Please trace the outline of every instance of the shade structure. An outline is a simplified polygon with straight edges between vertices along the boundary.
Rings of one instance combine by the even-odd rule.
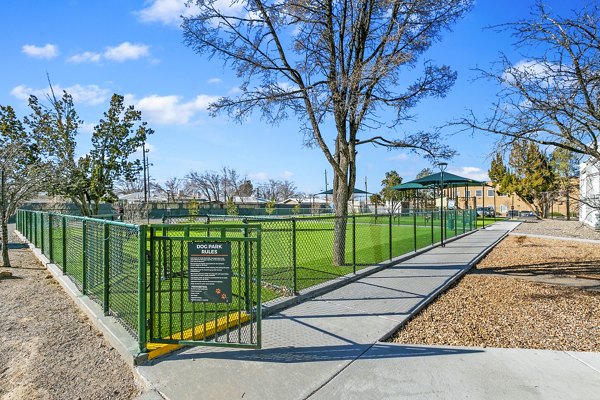
[[[468,185],[469,186],[485,186],[487,183],[480,181],[460,176],[447,172],[443,172],[443,178],[444,187],[452,186],[452,187]],[[430,175],[408,182],[402,185],[414,184],[418,184],[423,186],[422,188],[433,185],[439,186],[442,181],[442,173],[440,172]],[[408,190],[406,189],[397,189],[400,190]]]
[[[353,194],[371,194],[371,193],[354,187]],[[322,195],[329,195],[333,194],[333,189],[329,189],[329,190],[317,193],[317,194]]]
[[[417,183],[408,182],[398,185],[394,186],[390,189],[401,191],[405,190],[426,189],[427,187],[421,184]]]

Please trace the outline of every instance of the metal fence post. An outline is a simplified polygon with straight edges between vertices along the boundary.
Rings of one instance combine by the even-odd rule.
[[[352,218],[352,254],[353,272],[355,275],[356,271],[356,217],[353,213]]]
[[[431,244],[432,246],[435,242],[434,241],[434,211],[432,208],[431,215]]]
[[[146,266],[146,225],[140,225],[138,233],[138,289],[138,342],[140,351],[144,353],[147,339],[147,322],[146,324],[147,316],[147,310],[146,303],[147,299],[146,292],[146,279],[147,275]]]
[[[416,210],[413,209],[413,230],[414,248],[415,253],[417,250],[417,221]]]
[[[458,222],[457,215],[457,210],[455,207],[454,212],[454,236],[457,236],[458,229],[457,228],[457,220]]]
[[[87,288],[88,284],[87,279],[87,269],[88,265],[87,260],[87,225],[85,220],[82,220],[82,248],[83,264],[82,268],[83,272],[82,283],[82,293],[87,296]]]
[[[110,288],[109,286],[110,282],[110,244],[109,240],[110,236],[109,224],[105,222],[103,225],[103,277],[103,310],[105,315],[108,315],[110,306],[109,302]]]
[[[249,243],[246,239],[244,242],[244,282],[244,292],[246,311],[250,312],[252,304],[251,300],[252,294],[250,291],[250,280],[249,278],[250,274],[249,267],[250,269],[249,262],[250,264],[249,255]],[[247,238],[248,236],[248,228],[246,225],[244,228],[244,237]],[[247,223],[246,219],[244,223],[244,224],[248,224]]]
[[[67,274],[67,230],[66,217],[62,215],[62,268],[63,274]]]
[[[44,231],[44,219],[43,214],[40,214],[40,245],[41,253],[45,255],[47,255],[45,251]]]
[[[393,257],[392,240],[392,215],[390,212],[389,217],[388,225],[389,233],[389,257],[390,261]]]
[[[297,245],[296,238],[297,240],[296,231],[296,219],[292,217],[292,252],[293,274],[293,291],[295,295],[298,294],[297,287]]]
[[[50,262],[54,263],[53,252],[53,231],[52,214],[49,213],[48,216],[48,257],[50,261]]]
[[[462,219],[463,223],[462,224],[463,230],[463,234],[464,234],[466,230],[465,223],[466,225],[465,216],[465,212],[466,212],[465,210],[461,210],[462,212]]]

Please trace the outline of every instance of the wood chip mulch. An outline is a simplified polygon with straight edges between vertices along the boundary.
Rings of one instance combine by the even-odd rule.
[[[535,276],[543,281],[544,276],[576,278],[577,276],[600,277],[600,244],[596,244],[518,236],[510,236],[505,239],[477,265],[477,270],[468,274],[399,330],[391,340],[397,343],[489,347],[539,349],[600,352],[600,292],[531,281],[523,278]]]

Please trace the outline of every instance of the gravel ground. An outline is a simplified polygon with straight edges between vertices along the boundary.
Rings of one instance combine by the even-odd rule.
[[[9,250],[13,268],[0,268],[0,271],[11,272],[12,278],[0,278],[0,400],[25,399],[131,399],[140,393],[131,368],[108,343],[100,332],[96,330],[44,267],[33,255],[28,248]],[[11,238],[12,247],[18,247],[16,238]]]
[[[519,236],[510,236],[505,239],[480,262],[477,267],[406,324],[391,340],[400,343],[442,345],[540,349],[600,352],[600,293],[581,289],[530,281],[532,275],[542,279],[566,276],[575,281],[577,276],[600,279],[600,244],[593,244],[569,241],[569,237],[592,239],[596,232],[583,230],[576,222],[551,220],[538,223],[523,224],[514,232],[541,234],[566,237],[565,241]],[[595,281],[587,278],[586,282]]]
[[[531,234],[555,236],[570,238],[574,238],[600,240],[600,231],[595,231],[588,226],[578,221],[569,221],[557,219],[547,219],[542,221],[534,220],[528,220],[517,227],[513,232],[516,233]]]

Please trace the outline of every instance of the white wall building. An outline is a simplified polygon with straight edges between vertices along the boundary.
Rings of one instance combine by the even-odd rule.
[[[595,229],[600,230],[600,161],[591,158],[581,164],[580,165],[580,195],[581,201],[579,217],[579,220],[589,225]]]

